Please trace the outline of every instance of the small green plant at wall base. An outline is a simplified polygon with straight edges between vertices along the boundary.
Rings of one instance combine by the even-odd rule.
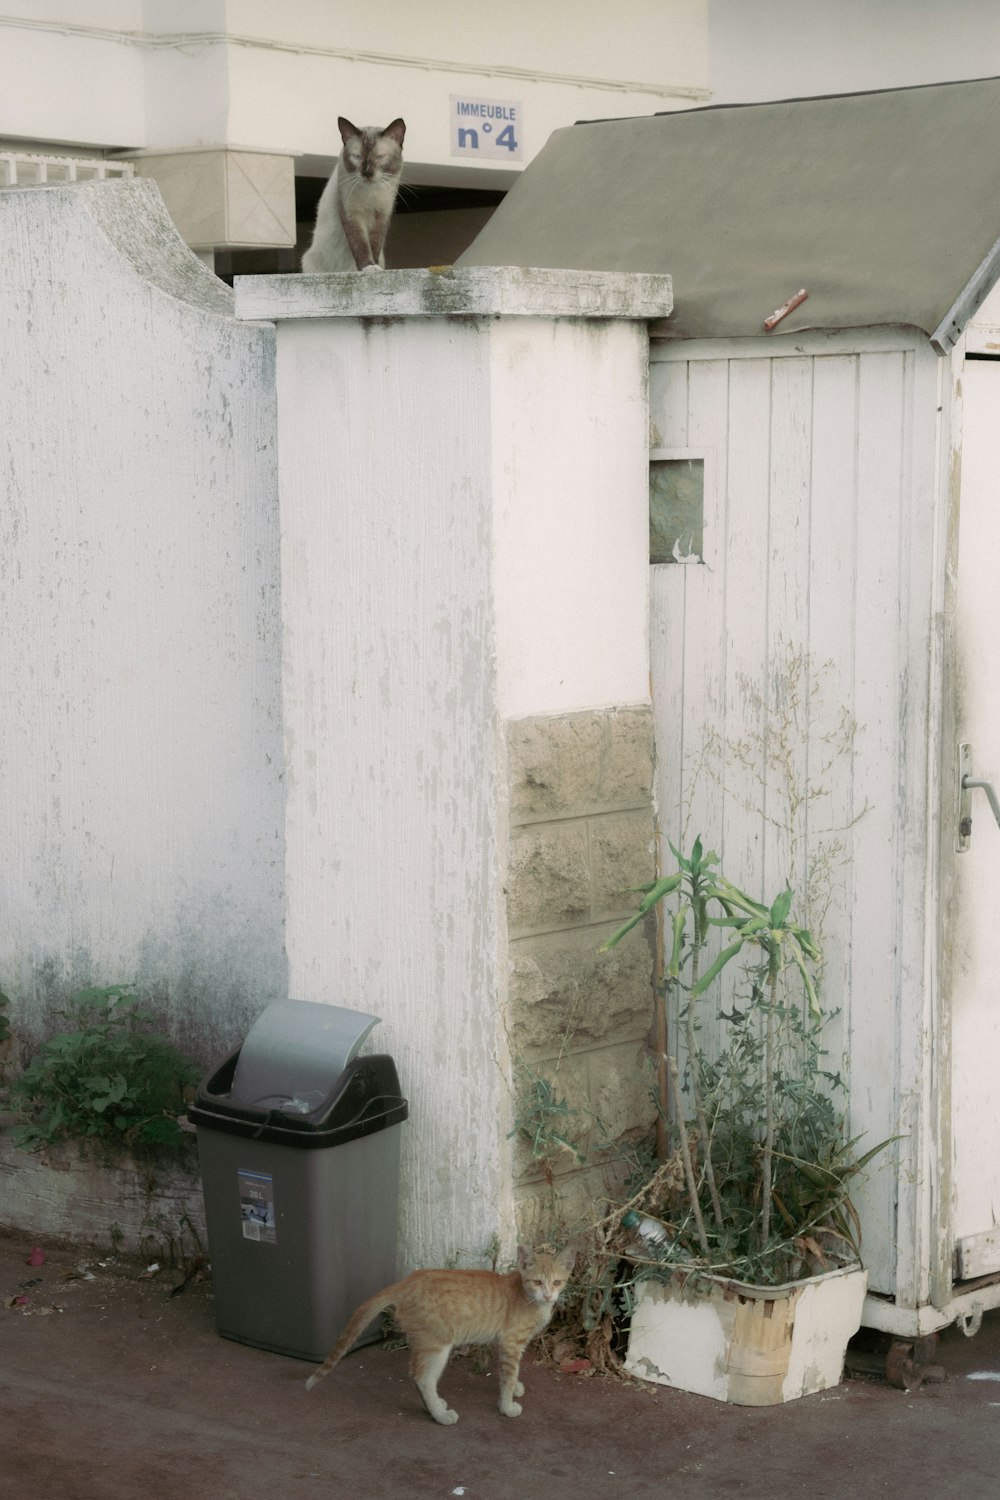
[[[178,1145],[183,1137],[178,1121],[185,1108],[185,1092],[197,1082],[198,1070],[167,1038],[151,1033],[152,1019],[127,984],[79,990],[58,1013],[66,1028],[51,1037],[9,1088],[10,1100],[26,1120],[12,1131],[16,1144],[29,1149],[65,1139],[98,1139],[131,1145]]]
[[[547,1182],[551,1185],[554,1179],[554,1165],[561,1156],[568,1154],[579,1166],[585,1160],[577,1145],[568,1138],[572,1123],[579,1118],[581,1112],[556,1094],[550,1081],[533,1073],[526,1067],[522,1067],[519,1083],[519,1106],[510,1136],[518,1136],[529,1148],[533,1159],[539,1164]]]
[[[9,998],[4,992],[0,991],[0,1045],[7,1041],[11,1033],[11,1029],[9,1021],[5,1013],[9,1008],[10,1003]]]

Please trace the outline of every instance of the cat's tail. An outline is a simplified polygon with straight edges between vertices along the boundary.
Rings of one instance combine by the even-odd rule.
[[[396,1284],[375,1294],[356,1309],[324,1363],[316,1369],[306,1382],[306,1389],[310,1391],[320,1379],[328,1375],[350,1349],[370,1322],[394,1303],[398,1289]]]

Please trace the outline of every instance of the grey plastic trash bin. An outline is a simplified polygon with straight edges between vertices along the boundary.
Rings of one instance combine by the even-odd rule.
[[[197,1130],[218,1331],[227,1338],[308,1360],[323,1359],[356,1305],[395,1278],[401,1124],[409,1115],[392,1058],[385,1055],[356,1057],[356,1050],[379,1018],[334,1006],[290,1000],[267,1007],[243,1043],[205,1078],[187,1112]]]

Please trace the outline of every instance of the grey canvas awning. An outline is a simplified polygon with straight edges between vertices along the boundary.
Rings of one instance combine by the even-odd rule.
[[[761,335],[765,318],[803,287],[809,296],[771,336],[812,328],[833,329],[899,324],[915,326],[945,348],[997,277],[1000,262],[1000,78],[878,92],[693,110],[640,118],[584,123],[555,132],[458,263],[462,265],[508,265],[670,273],[674,283],[675,308],[668,330],[680,338]]]

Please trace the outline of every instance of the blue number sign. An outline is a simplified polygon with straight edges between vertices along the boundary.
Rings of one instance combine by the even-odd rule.
[[[522,105],[516,101],[451,96],[451,155],[460,157],[514,161],[523,159],[522,120]]]

